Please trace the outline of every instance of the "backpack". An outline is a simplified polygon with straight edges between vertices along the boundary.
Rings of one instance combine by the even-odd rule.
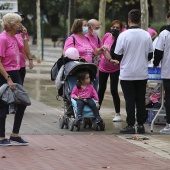
[[[51,69],[51,81],[55,81],[56,78],[59,70],[64,63],[64,58],[63,53],[60,58],[55,62]],[[75,47],[75,37],[74,36],[70,36],[73,38],[73,43]]]
[[[64,58],[63,53],[62,55],[54,64],[51,69],[51,80],[54,81],[55,81],[56,78],[59,71],[59,70],[64,63]]]

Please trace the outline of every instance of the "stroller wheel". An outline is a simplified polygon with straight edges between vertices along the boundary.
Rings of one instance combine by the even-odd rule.
[[[65,118],[65,129],[68,129],[69,125],[69,118]]]
[[[62,118],[59,118],[59,125],[60,129],[63,129],[64,127],[65,122],[64,117],[60,117]]]
[[[93,127],[95,131],[98,131],[98,125],[95,120],[94,122],[93,120]]]
[[[74,119],[70,119],[68,125],[69,130],[72,131],[73,131],[74,127]]]
[[[88,119],[87,123],[89,130],[92,126],[92,119]]]
[[[80,131],[80,122],[78,121],[75,126],[77,131]]]
[[[103,121],[100,125],[99,123],[100,130],[103,131],[105,130],[105,123]]]
[[[83,129],[84,128],[86,128],[87,123],[87,119],[85,117],[82,122]]]

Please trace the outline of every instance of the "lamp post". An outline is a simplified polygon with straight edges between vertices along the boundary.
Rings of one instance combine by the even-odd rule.
[[[40,63],[41,63],[42,51],[41,46],[42,42],[41,31],[41,21],[40,17],[41,19],[40,10],[40,0],[36,0],[37,14],[37,62]]]

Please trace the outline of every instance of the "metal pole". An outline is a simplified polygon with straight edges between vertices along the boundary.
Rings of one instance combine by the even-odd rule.
[[[114,19],[114,0],[112,0],[112,22]]]
[[[42,51],[41,46],[42,43],[41,40],[41,26],[40,11],[40,0],[38,0],[36,1],[37,13],[37,62],[40,63],[41,63],[42,52],[41,54]]]
[[[42,62],[44,59],[44,16],[42,14],[41,21],[41,26],[42,30],[41,28],[42,33],[41,31],[42,43]]]
[[[37,1],[33,0],[32,4],[33,2],[33,35],[32,44],[36,44],[36,35],[37,37],[36,28],[36,2]]]
[[[70,7],[70,31],[72,26],[72,25],[74,21],[74,0],[71,0]]]

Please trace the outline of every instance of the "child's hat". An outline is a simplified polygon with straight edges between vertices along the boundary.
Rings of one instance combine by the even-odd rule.
[[[71,59],[75,60],[79,59],[79,53],[77,49],[73,47],[68,48],[65,52],[65,56]]]

